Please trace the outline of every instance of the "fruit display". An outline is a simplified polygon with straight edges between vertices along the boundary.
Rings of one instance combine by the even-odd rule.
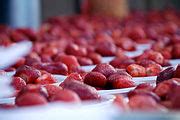
[[[120,21],[116,19],[102,16],[96,16],[78,15],[63,17],[56,17],[50,18],[40,26],[40,27],[36,32],[28,28],[20,28],[14,29],[6,26],[0,25],[0,45],[8,46],[17,42],[25,40],[29,40],[33,42],[33,48],[31,53],[25,57],[20,59],[16,64],[5,70],[7,71],[11,71],[20,66],[26,64],[24,65],[34,66],[35,68],[42,69],[53,74],[59,74],[66,75],[68,70],[68,73],[79,71],[78,67],[88,65],[98,64],[102,62],[102,56],[120,56],[126,51],[132,51],[137,50],[137,43],[144,43],[153,44],[151,49],[155,52],[146,51],[142,56],[139,56],[137,61],[144,59],[150,59],[163,66],[168,65],[168,59],[175,58],[179,58],[179,46],[179,33],[178,35],[179,27],[179,17],[177,12],[172,10],[167,10],[162,12],[154,11],[147,13],[142,13],[138,12],[132,13],[126,18]],[[127,63],[121,63],[128,65],[134,61],[128,59]],[[55,67],[60,66],[57,68]]]
[[[40,105],[48,105],[52,103],[59,103],[81,104],[88,101],[93,101],[100,102],[102,99],[101,91],[122,90],[130,88],[134,90],[119,94],[117,93],[114,101],[114,105],[118,106],[121,110],[126,111],[132,110],[135,111],[158,111],[179,110],[180,106],[178,101],[180,98],[179,94],[180,70],[180,65],[177,65],[177,67],[171,66],[170,62],[173,59],[180,59],[180,39],[179,28],[180,25],[178,12],[171,10],[167,10],[163,11],[151,11],[146,13],[138,12],[133,12],[124,19],[120,20],[103,16],[77,15],[59,17],[59,16],[50,18],[46,21],[35,31],[28,28],[11,28],[0,24],[0,45],[6,47],[25,40],[31,41],[33,45],[31,52],[27,55],[19,59],[17,63],[10,67],[0,71],[0,74],[3,75],[9,72],[15,72],[12,76],[12,80],[11,85],[15,90],[12,97],[15,97],[15,104],[0,104],[0,109],[7,109]],[[140,44],[145,44],[151,47],[143,50],[138,48]],[[85,66],[95,66],[92,70],[88,71],[81,69]],[[56,78],[55,75],[61,75],[65,77],[60,83]],[[157,77],[156,82],[150,83],[146,78],[152,79],[151,77]],[[135,52],[140,52],[140,54],[132,56],[128,56],[127,53],[132,53]],[[136,83],[135,78],[144,80],[143,84]],[[112,57],[112,60],[107,62],[103,60],[108,57]],[[163,68],[168,66],[167,70]]]
[[[76,80],[72,78],[70,79],[71,78],[66,79],[63,83],[62,82],[59,86],[50,84],[44,85],[44,86],[36,84],[28,84],[24,86],[22,85],[24,85],[20,78],[19,77],[15,77],[12,84],[19,90],[17,94],[15,96],[15,103],[14,105],[13,103],[11,108],[14,108],[28,106],[43,105],[54,102],[63,102],[68,103],[79,104],[83,101],[88,101],[92,100],[101,101],[101,96],[100,96],[95,88]],[[6,105],[6,104],[1,104],[3,109]],[[10,105],[8,103],[7,106]],[[22,87],[21,88],[21,89],[18,88]]]
[[[153,76],[157,76],[161,71],[163,66],[165,66],[169,65],[168,60],[165,60],[161,53],[155,51],[149,50],[145,50],[143,54],[133,58],[128,57],[124,55],[122,56],[118,56],[116,57],[112,60],[109,63],[113,66],[120,69],[126,69],[126,70],[131,76],[136,77]]]

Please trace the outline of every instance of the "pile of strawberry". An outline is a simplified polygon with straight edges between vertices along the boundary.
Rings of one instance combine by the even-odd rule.
[[[82,101],[92,100],[96,100],[100,101],[101,99],[100,95],[97,93],[96,89],[72,78],[70,79],[69,77],[69,79],[60,84],[60,86],[52,85],[48,85],[42,86],[35,84],[29,84],[25,86],[20,90],[16,96],[15,103],[15,105],[11,105],[11,107],[9,108],[28,106],[41,105],[48,104],[48,102],[61,102],[78,104]],[[6,104],[4,104],[0,106],[3,108],[6,108]]]
[[[153,111],[158,110],[158,111],[175,110],[180,110],[180,101],[179,103],[180,96],[179,92],[180,88],[180,66],[179,64],[175,71],[174,67],[170,67],[165,70],[161,72],[157,79],[157,82],[156,87],[153,86],[147,83],[144,83],[139,85],[133,90],[128,93],[128,97],[129,101],[128,102],[121,96],[117,96],[115,102],[115,104],[119,106],[122,109],[126,111],[130,109],[133,110],[149,111]]]
[[[77,15],[65,17],[56,17],[48,19],[36,32],[30,29],[24,28],[13,29],[6,26],[0,25],[0,45],[7,46],[11,45],[23,40],[29,40],[33,42],[33,49],[30,54],[25,57],[20,59],[17,63],[6,70],[7,71],[15,70],[17,68],[22,65],[32,66],[38,69],[46,71],[53,74],[58,74],[67,75],[68,73],[79,72],[79,66],[98,64],[102,62],[102,56],[118,56],[125,51],[132,51],[136,50],[136,43],[149,43],[154,42],[152,49],[156,51],[161,53],[165,59],[158,64],[164,65],[168,64],[167,63],[166,59],[175,58],[179,58],[179,25],[179,16],[177,11],[171,10],[166,10],[162,11],[151,11],[147,13],[143,13],[139,12],[132,13],[126,18],[120,21],[116,19],[102,16],[93,16]],[[62,70],[55,71],[51,69],[57,69],[61,68]],[[152,55],[153,58],[155,55]]]
[[[101,63],[103,64],[98,64],[92,71],[88,72],[84,72],[80,74],[78,73],[73,73],[69,74],[65,81],[72,78],[86,84],[94,87],[99,90],[104,89],[118,89],[123,88],[134,87],[135,85],[136,84],[132,81],[132,77],[124,70],[118,69],[116,69],[112,66],[106,63]],[[25,65],[20,67],[16,70],[15,76],[14,74],[12,81],[12,84],[17,91],[17,92],[22,89],[28,84],[32,84],[43,85],[58,83],[58,82],[53,76],[53,75],[45,71],[39,70],[29,66]]]
[[[145,50],[143,54],[133,58],[128,57],[122,54],[114,58],[114,59],[108,63],[115,67],[121,69],[125,69],[131,76],[136,77],[152,76],[156,76],[161,72],[162,68],[162,66],[166,66],[171,65],[167,62],[169,61],[163,57],[161,53],[151,50]]]
[[[135,84],[132,80],[132,78],[125,70],[117,69],[116,69],[112,66],[108,64],[104,63],[102,64],[98,64],[91,72],[87,73],[84,77],[84,83],[85,83],[94,87],[101,90],[102,89],[117,89],[133,87],[135,86]]]

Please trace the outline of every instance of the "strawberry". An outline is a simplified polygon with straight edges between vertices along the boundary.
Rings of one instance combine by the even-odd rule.
[[[71,79],[77,80],[83,82],[83,79],[80,74],[76,73],[72,73],[70,74],[69,74],[67,78],[66,79],[66,80]]]
[[[130,98],[128,103],[131,109],[134,110],[149,111],[160,110],[162,109],[160,105],[155,101],[156,100],[151,97],[152,96],[145,95],[136,95]]]
[[[155,94],[154,92],[145,90],[143,89],[137,89],[130,91],[128,94],[128,98],[130,98],[136,95],[146,95],[151,97],[158,102],[160,101],[160,97]]]
[[[120,75],[116,73],[111,75],[107,78],[108,82],[108,85],[113,88],[118,89],[123,88],[134,87],[135,85],[135,83],[133,82],[131,77],[126,75]]]
[[[99,72],[103,74],[103,75],[107,77],[116,72],[116,71],[113,66],[110,65],[106,63],[104,63],[96,65],[96,67],[91,71],[95,72]]]
[[[60,61],[61,62],[67,65],[68,69],[70,70],[75,67],[79,67],[80,66],[78,62],[76,57],[71,55],[58,55],[55,59],[56,62]]]
[[[129,59],[125,58],[127,59],[123,59],[116,57],[118,58],[114,58],[111,62],[110,60],[110,65],[111,65],[116,68],[124,69],[131,64],[135,63],[136,62],[132,59]]]
[[[47,101],[45,97],[37,93],[34,93],[29,92],[25,93],[21,95],[16,97],[15,102],[16,105],[19,106],[27,106],[40,105],[47,104]]]
[[[74,92],[70,90],[65,89],[63,90],[59,90],[55,93],[57,94],[53,94],[50,99],[51,102],[54,101],[71,102],[76,103],[80,103],[81,100],[80,99],[78,95]]]
[[[100,54],[93,52],[92,52],[88,54],[88,58],[90,58],[92,60],[94,64],[100,64],[102,60],[102,56]]]
[[[137,40],[142,39],[146,37],[146,35],[142,27],[140,26],[136,26],[132,27],[130,29],[130,27],[124,30],[127,30],[125,31],[124,31],[129,37],[135,40]]]
[[[33,66],[41,70],[44,70],[50,73],[55,74],[67,75],[68,71],[68,69],[66,65],[64,63],[60,62],[57,62],[53,63],[44,63],[40,65],[42,66],[37,67],[39,66]]]
[[[16,90],[20,90],[26,86],[26,82],[21,78],[19,77],[13,77],[12,80],[11,84]]]
[[[173,48],[172,53],[171,53],[173,56],[173,58],[178,58],[176,59],[180,58],[180,48],[179,50],[180,46],[180,43],[176,44],[173,46]]]
[[[12,66],[16,68],[17,68],[25,64],[25,58],[21,58],[16,62],[16,64]]]
[[[48,94],[48,98],[50,98],[54,95],[57,94],[58,91],[62,90],[62,87],[53,85],[48,85],[44,86],[46,89]]]
[[[65,52],[70,55],[81,56],[86,56],[87,55],[87,51],[86,48],[82,47],[80,47],[77,45],[73,43],[69,44],[66,48],[66,51]]]
[[[79,63],[81,66],[92,65],[93,63],[94,62],[90,59],[86,57],[77,57],[77,59]]]
[[[132,51],[136,49],[135,46],[135,44],[132,40],[132,39],[125,37],[121,37],[115,41],[115,43],[116,45],[124,50],[128,51]]]
[[[151,91],[155,88],[149,83],[143,83],[141,84],[140,84],[134,89],[139,90]]]
[[[155,61],[157,63],[162,65],[164,60],[164,58],[161,53],[157,52],[153,52],[155,51],[151,52],[150,52],[148,56],[148,59]]]
[[[116,51],[116,46],[111,42],[105,41],[101,41],[97,43],[96,46],[96,52],[102,55],[103,56],[114,56]]]
[[[95,88],[85,84],[79,81],[73,79],[69,80],[71,79],[67,80],[66,80],[62,83],[59,85],[61,86],[65,89],[68,89],[73,91],[77,93],[81,99],[82,100],[95,100],[100,99],[100,95],[98,94],[96,89]]]
[[[157,64],[154,64],[150,65],[150,66],[145,68],[146,70],[146,75],[149,76],[156,76],[160,73],[162,69],[161,65]]]
[[[102,88],[106,86],[107,81],[106,77],[102,74],[98,72],[92,72],[88,73],[86,76],[85,74],[84,83],[85,83],[94,87],[102,87]]]
[[[32,84],[28,84],[22,89],[21,90],[18,94],[19,97],[21,95],[28,92],[33,93],[41,94],[43,96],[47,98],[48,96],[47,90],[43,87],[39,85]]]
[[[134,77],[141,77],[146,76],[146,72],[144,67],[136,64],[133,64],[129,65],[126,69],[129,74]]]
[[[166,98],[169,93],[173,87],[173,86],[177,84],[177,81],[173,79],[169,79],[169,80],[164,81],[158,84],[157,85],[155,89],[154,88],[154,93],[156,93],[159,97],[164,98]]]
[[[38,70],[29,66],[25,65],[24,65],[20,67],[16,70],[16,72],[14,76],[19,77],[20,77],[26,81],[26,83],[34,83],[34,82],[37,78],[41,76],[41,72]]]
[[[51,75],[53,74],[47,73],[44,74],[36,79],[35,82],[36,84],[40,84],[43,85],[56,83],[58,81]]]
[[[124,97],[120,95],[116,95],[116,97],[113,103],[114,104],[118,107],[121,108],[119,109],[125,111],[129,110],[129,106],[128,106],[127,102],[126,102]]]

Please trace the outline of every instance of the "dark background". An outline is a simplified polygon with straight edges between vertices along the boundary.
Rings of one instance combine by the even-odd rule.
[[[80,3],[84,0],[0,0],[0,24],[5,24],[9,25],[13,27],[28,27],[37,28],[40,23],[48,18],[53,16],[64,15],[71,15],[80,11]],[[128,0],[129,6],[131,10],[137,9],[142,10],[158,9],[162,9],[168,6],[172,6],[178,9],[180,9],[180,0]]]

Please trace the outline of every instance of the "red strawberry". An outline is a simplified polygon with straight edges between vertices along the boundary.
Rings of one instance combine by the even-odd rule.
[[[75,67],[79,67],[80,66],[78,62],[76,57],[71,55],[60,55],[56,57],[55,60],[57,63],[59,61],[67,65],[68,69],[70,70]]]
[[[136,64],[132,64],[127,67],[127,71],[131,76],[136,77],[141,77],[146,76],[146,72],[144,67]]]
[[[68,102],[79,103],[81,101],[78,95],[74,92],[70,90],[65,89],[63,90],[59,90],[55,93],[57,94],[53,94],[50,99],[50,101],[57,101]]]
[[[101,63],[103,64],[99,64],[91,71],[95,72],[99,72],[106,76],[107,77],[112,74],[116,72],[116,71],[113,66],[110,65],[106,63]]]
[[[21,90],[18,94],[18,96],[23,95],[21,94],[27,93],[27,92],[40,94],[47,98],[48,96],[47,90],[43,87],[39,85],[32,84],[28,84],[22,89]]]
[[[37,78],[41,76],[41,72],[38,70],[29,66],[25,65],[20,67],[16,70],[15,76],[20,77],[26,81],[26,83],[34,83],[34,82]]]
[[[107,81],[106,77],[102,74],[98,72],[91,72],[87,74],[84,79],[84,83],[85,83],[94,87],[102,87],[102,88],[106,86]]]
[[[57,94],[58,91],[62,90],[62,87],[53,85],[46,85],[45,87],[48,93],[48,98],[50,98],[54,95]]]
[[[131,75],[127,73],[125,69],[116,69],[116,73],[114,74],[124,75],[129,76],[131,78],[133,77]]]
[[[83,79],[80,74],[76,73],[72,73],[69,75],[68,76],[66,79],[66,80],[71,79],[77,80],[83,82]]]
[[[100,54],[93,52],[92,52],[88,54],[88,57],[92,60],[94,64],[98,64],[101,63],[102,58]]]
[[[81,56],[86,56],[87,55],[87,51],[86,48],[82,47],[80,47],[77,45],[73,43],[69,44],[66,48],[66,53],[70,55]]]
[[[173,56],[173,58],[178,58],[176,59],[180,58],[180,48],[179,50],[180,46],[180,43],[176,44],[173,46],[173,48],[172,53],[171,53]]]
[[[145,95],[136,95],[130,98],[128,103],[131,109],[134,110],[151,111],[154,110],[160,110],[162,109],[159,104],[155,101],[156,100],[151,97],[152,96]]]
[[[26,86],[26,82],[21,78],[19,77],[13,77],[12,80],[11,84],[16,90],[20,90]]]
[[[97,52],[103,56],[114,56],[116,51],[116,46],[111,42],[105,41],[101,41],[97,43],[96,48],[96,52]]]
[[[162,65],[164,60],[164,58],[161,53],[157,52],[150,52],[148,56],[149,59],[155,61],[157,63]]]
[[[135,27],[127,28],[127,30],[125,29],[127,31],[124,31],[129,37],[135,40],[137,40],[142,39],[146,37],[146,35],[142,27],[138,26],[133,26]]]
[[[17,68],[25,64],[25,58],[21,58],[16,62],[16,64],[12,66],[16,68]]]
[[[150,65],[150,66],[145,68],[146,70],[146,75],[149,76],[156,76],[160,73],[162,69],[161,65],[157,64],[154,64]]]
[[[149,83],[143,83],[141,84],[140,84],[134,89],[139,90],[151,91],[155,88]]]
[[[21,95],[16,97],[15,102],[16,105],[19,106],[27,106],[40,105],[47,104],[47,101],[45,97],[37,93],[34,93],[29,92],[25,93]]]
[[[16,30],[12,30],[10,34],[10,36],[14,42],[20,42],[18,41],[28,40],[28,39],[25,35],[20,32]]]
[[[128,94],[128,98],[130,98],[136,95],[145,95],[150,96],[158,102],[160,102],[160,97],[155,94],[154,92],[141,89],[137,89],[130,91]]]
[[[138,64],[144,67],[148,67],[154,64],[155,64],[157,63],[152,60],[147,59],[143,59],[136,62],[138,63]]]
[[[120,95],[116,95],[116,97],[113,103],[118,107],[121,108],[119,109],[125,111],[129,110],[129,106],[128,106],[127,102],[126,102],[124,97]]]
[[[121,37],[115,41],[115,44],[119,47],[123,49],[123,50],[132,51],[136,49],[135,46],[135,44],[132,40],[132,39],[125,37]]]
[[[39,59],[36,58],[26,57],[25,61],[25,65],[31,66],[36,63],[41,63],[40,57]]]
[[[164,98],[166,98],[169,93],[173,87],[173,86],[177,84],[177,81],[173,80],[174,79],[171,79],[164,81],[158,84],[157,85],[155,89],[154,88],[154,93],[156,93],[159,97]]]
[[[108,80],[108,83],[110,87],[117,89],[123,88],[134,87],[135,85],[135,83],[133,82],[131,77],[126,75],[120,75],[116,73],[111,75],[110,75],[107,80]]]
[[[48,73],[46,73],[36,79],[35,83],[43,85],[48,84],[52,84],[57,82],[57,80],[51,75],[53,74]]]
[[[85,84],[79,81],[72,79],[70,80],[66,80],[62,83],[59,85],[61,86],[65,89],[68,89],[73,91],[77,93],[82,100],[95,100],[100,99],[99,93],[98,95],[96,88],[95,90],[95,88]]]
[[[94,62],[90,59],[86,57],[77,57],[78,61],[81,66],[92,65],[93,63]]]
[[[110,64],[114,67],[117,68],[124,69],[131,64],[135,63],[136,62],[132,59],[127,59],[129,58],[124,59],[118,58],[114,58],[111,62],[110,60]]]
[[[64,63],[60,62],[55,62],[57,63],[45,63],[41,64],[41,67],[40,65],[39,69],[44,70],[50,73],[55,74],[67,75],[68,71],[68,69],[66,65]],[[37,67],[38,69],[38,66],[34,66]]]

